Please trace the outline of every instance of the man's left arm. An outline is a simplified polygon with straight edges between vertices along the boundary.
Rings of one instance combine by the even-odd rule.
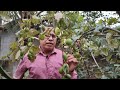
[[[72,55],[70,54],[68,54],[68,56],[67,60],[68,58],[67,62],[69,66],[69,70],[72,77],[70,78],[73,79],[77,79],[77,77],[78,75],[76,70],[74,69],[77,67],[78,63],[77,59]]]

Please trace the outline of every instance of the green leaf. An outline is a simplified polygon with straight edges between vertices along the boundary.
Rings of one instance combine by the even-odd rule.
[[[57,23],[57,27],[60,29],[66,29],[67,26],[64,20],[64,18],[60,19],[61,20]]]
[[[103,24],[96,24],[96,26],[94,32],[101,32],[99,31],[103,28]]]
[[[100,54],[99,50],[95,50],[94,53],[95,56],[99,56]]]
[[[107,61],[110,61],[112,56],[113,55],[108,55],[106,58]]]
[[[120,30],[120,26],[116,26],[115,29]]]
[[[88,31],[89,30],[89,26],[85,25],[84,27],[83,25],[83,31]]]
[[[116,18],[112,18],[112,17],[107,20],[108,25],[116,24],[117,23],[117,19]]]
[[[74,42],[81,37],[79,36],[81,35],[77,36],[77,35],[73,35],[72,38],[72,39]]]
[[[4,59],[8,57],[6,56],[2,56],[1,60],[2,59]]]
[[[10,45],[10,49],[13,50],[14,50],[18,47],[18,43],[16,42],[12,42]]]
[[[101,53],[106,56],[108,56],[109,49],[105,47],[104,47],[102,48],[101,49]]]
[[[110,44],[112,36],[112,33],[107,33],[106,35],[106,39],[108,43],[109,44]]]
[[[118,48],[119,44],[117,39],[111,39],[111,40],[109,44],[110,47],[113,48]]]
[[[34,46],[30,47],[30,51],[31,49],[35,55],[36,54],[40,51],[40,48],[37,46],[33,45]]]
[[[79,15],[77,20],[78,22],[82,22],[84,17],[80,15]]]
[[[39,24],[40,23],[40,19],[31,19],[31,22],[35,24]]]
[[[35,30],[36,29],[31,29],[30,31],[30,35],[34,36],[39,34],[39,31]]]
[[[15,56],[15,60],[18,60],[20,56],[20,51],[19,49]]]
[[[58,35],[59,35],[61,31],[57,26],[55,29],[55,34]]]
[[[19,38],[18,42],[19,42],[23,41],[23,37]]]
[[[40,40],[44,40],[45,36],[44,34],[39,34],[39,38]]]
[[[100,38],[101,43],[101,47],[102,45],[107,46],[108,44],[105,38]]]
[[[65,37],[69,36],[69,33],[65,30],[62,31],[62,36]]]
[[[74,31],[76,35],[81,36],[78,34],[85,32],[81,29],[75,29]]]
[[[99,48],[101,45],[101,38],[95,38],[94,43],[95,41],[95,43]]]
[[[103,20],[101,18],[98,22],[98,24],[102,24],[103,22]]]

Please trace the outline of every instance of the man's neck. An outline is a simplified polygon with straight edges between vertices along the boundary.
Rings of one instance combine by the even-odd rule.
[[[53,52],[51,51],[47,51],[43,50],[42,52],[47,56],[51,54]]]
[[[46,56],[50,55],[54,50],[55,49],[51,50],[46,50],[41,47],[40,47],[43,54]]]

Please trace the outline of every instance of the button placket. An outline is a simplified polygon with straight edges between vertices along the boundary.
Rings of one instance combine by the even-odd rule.
[[[50,62],[49,57],[46,57],[46,65],[48,77],[48,79],[50,79],[55,78],[53,76],[54,72],[53,68]]]

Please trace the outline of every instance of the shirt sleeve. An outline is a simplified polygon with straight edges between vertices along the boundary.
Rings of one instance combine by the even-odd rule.
[[[13,75],[13,78],[16,79],[22,79],[24,75],[24,74],[27,70],[27,65],[28,61],[26,57],[26,55],[19,63],[15,72]]]
[[[77,79],[78,75],[76,70],[74,70],[71,74],[72,78],[71,76],[71,79]]]

